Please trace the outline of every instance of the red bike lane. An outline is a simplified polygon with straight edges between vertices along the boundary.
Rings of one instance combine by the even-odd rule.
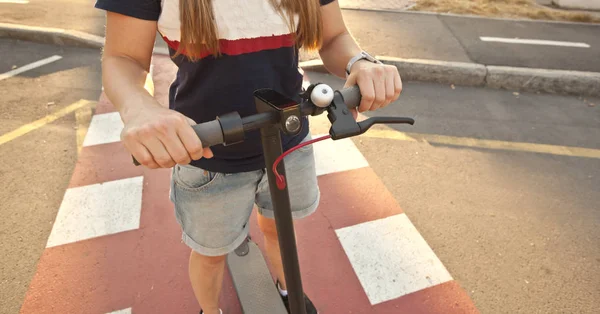
[[[134,166],[129,155],[118,140],[119,127],[118,114],[103,93],[99,102],[83,148],[61,206],[46,248],[40,260],[20,313],[197,313],[199,309],[187,277],[189,250],[181,241],[181,233],[168,197],[170,169],[149,170]],[[321,195],[320,206],[315,214],[296,223],[300,263],[305,289],[322,313],[478,313],[469,296],[452,277],[413,225],[351,140],[315,143],[315,150]],[[176,71],[166,56],[154,56],[152,74],[155,97],[166,106],[169,85]],[[242,313],[228,273],[220,302],[225,313]],[[250,233],[263,248],[254,213]]]

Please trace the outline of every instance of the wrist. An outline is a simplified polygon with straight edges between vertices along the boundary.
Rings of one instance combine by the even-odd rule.
[[[362,51],[350,59],[346,67],[346,75],[350,74],[357,63],[363,63],[367,62],[373,64],[381,64],[381,62],[370,55],[366,52]]]
[[[364,60],[359,60],[352,65],[350,69],[350,74],[354,73],[358,71],[362,68],[370,66],[374,64],[374,63],[371,62],[363,59]]]
[[[122,107],[119,109],[119,113],[124,124],[126,124],[137,116],[139,115],[140,109],[129,106],[124,106],[126,107]]]
[[[136,99],[130,99],[125,102],[125,105],[119,106],[119,112],[124,123],[127,123],[132,120],[139,116],[143,113],[150,109],[149,107],[153,106],[153,102],[156,101],[151,97],[146,97],[143,96]]]

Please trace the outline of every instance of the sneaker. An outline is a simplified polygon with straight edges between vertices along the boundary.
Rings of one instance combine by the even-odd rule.
[[[318,314],[318,312],[316,308],[312,302],[305,293],[304,297],[306,312],[308,314]],[[280,295],[285,306],[288,312],[289,314],[290,312],[289,301],[289,297],[286,295],[287,296]],[[279,283],[277,280],[277,284],[276,286],[279,292]]]

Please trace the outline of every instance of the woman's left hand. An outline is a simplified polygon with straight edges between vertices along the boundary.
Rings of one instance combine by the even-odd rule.
[[[402,90],[402,82],[400,76],[396,67],[391,65],[377,64],[364,60],[360,60],[352,66],[350,74],[347,78],[345,85],[347,87],[358,85],[361,92],[362,98],[358,111],[360,112],[377,110],[386,106],[398,98]]]

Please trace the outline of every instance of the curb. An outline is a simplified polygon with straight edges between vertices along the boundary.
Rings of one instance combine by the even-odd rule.
[[[95,48],[99,49],[103,47],[104,43],[104,38],[100,36],[90,34],[78,31],[53,28],[29,26],[23,25],[4,23],[0,23],[0,37],[24,40],[48,44],[71,46],[86,48]]]
[[[531,92],[541,92],[553,94],[562,94],[584,96],[600,96],[600,73],[591,72],[556,70],[499,66],[490,66],[474,63],[450,62],[431,60],[411,59],[377,56],[376,58],[386,64],[393,65],[397,67],[404,81],[421,81],[468,86],[480,86],[492,88]],[[311,60],[299,64],[305,71],[328,72],[320,60]]]
[[[600,96],[600,72],[591,72],[556,70],[499,66],[489,66],[481,64],[417,59],[406,59],[381,56],[376,57],[384,63],[396,66],[404,81],[422,81],[469,86],[483,86],[493,88],[521,91],[588,96]],[[0,38],[4,37],[50,44],[100,49],[104,46],[104,37],[77,31],[52,28],[38,27],[4,23],[0,23]],[[312,60],[300,62],[299,66],[308,71],[327,72],[321,60]],[[169,55],[169,51],[161,47],[154,47],[154,54]]]
[[[555,70],[494,66],[486,66],[487,70],[486,83],[486,87],[528,91],[575,95],[596,96],[600,96],[600,73],[594,72]]]
[[[65,46],[70,46],[83,48],[102,49],[105,41],[104,37],[73,30],[68,30],[56,28],[40,27],[6,23],[0,23],[0,38],[8,38],[36,42],[46,44],[51,44]],[[154,54],[169,55],[168,49],[160,47],[154,47]]]

